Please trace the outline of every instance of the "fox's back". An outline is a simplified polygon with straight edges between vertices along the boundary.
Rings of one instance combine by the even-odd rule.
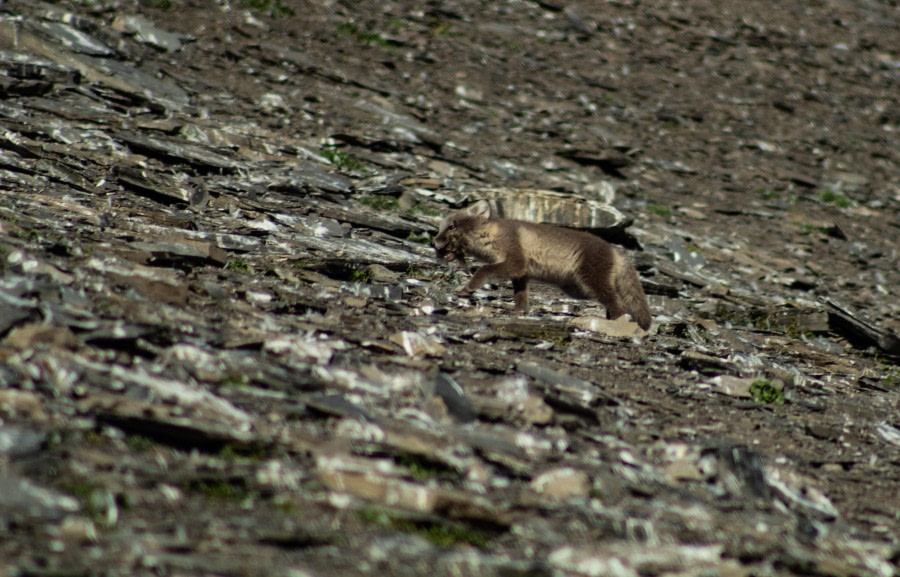
[[[608,245],[602,240],[588,233],[546,225],[519,221],[502,221],[515,228],[517,241],[522,250],[528,278],[554,283],[571,284],[575,282],[578,271],[587,260],[601,256]]]

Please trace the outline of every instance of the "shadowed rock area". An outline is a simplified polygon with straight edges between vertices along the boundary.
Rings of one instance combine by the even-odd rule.
[[[640,3],[631,1],[367,2],[99,0],[51,3],[12,0],[0,4],[0,576],[203,575],[314,577],[335,575],[593,577],[814,575],[890,577],[900,573],[900,221],[898,8],[886,1]],[[533,286],[529,316],[514,315],[511,282],[489,285],[468,298],[456,295],[472,271],[435,258],[430,242],[443,215],[483,197],[505,216],[587,229],[629,249],[655,316],[649,332],[551,286]]]

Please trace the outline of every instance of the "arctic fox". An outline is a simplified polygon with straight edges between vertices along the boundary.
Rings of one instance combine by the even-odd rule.
[[[582,298],[593,297],[605,305],[608,319],[614,319],[626,313],[643,329],[648,329],[651,323],[651,313],[637,273],[623,252],[595,235],[549,225],[494,218],[489,202],[481,200],[464,209],[449,214],[441,223],[433,243],[438,257],[447,260],[458,260],[462,265],[467,254],[489,263],[477,270],[467,284],[457,292],[467,296],[491,280],[512,279],[515,311],[524,312],[528,309],[528,284],[531,279],[559,285],[568,295]]]

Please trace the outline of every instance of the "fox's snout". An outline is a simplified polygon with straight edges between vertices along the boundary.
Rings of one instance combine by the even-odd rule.
[[[434,239],[432,243],[436,253],[436,257],[443,260],[453,260],[458,258],[454,251],[450,249],[450,240],[443,233],[439,233]]]
[[[448,243],[446,239],[440,237],[436,237],[432,243],[435,250],[436,256],[441,259],[445,259],[451,256],[447,248]]]

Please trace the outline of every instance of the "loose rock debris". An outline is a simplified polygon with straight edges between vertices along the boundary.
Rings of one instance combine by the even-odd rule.
[[[10,575],[165,574],[294,575],[893,575],[898,572],[900,468],[897,225],[897,23],[887,3],[802,6],[743,3],[673,5],[448,2],[438,8],[411,3],[112,3],[48,4],[12,1],[0,8],[0,572]],[[623,318],[607,324],[602,305],[570,299],[555,287],[534,287],[530,316],[515,316],[506,286],[461,298],[453,293],[471,271],[434,260],[430,241],[444,213],[483,198],[506,216],[590,230],[630,249],[655,315],[649,332]]]

